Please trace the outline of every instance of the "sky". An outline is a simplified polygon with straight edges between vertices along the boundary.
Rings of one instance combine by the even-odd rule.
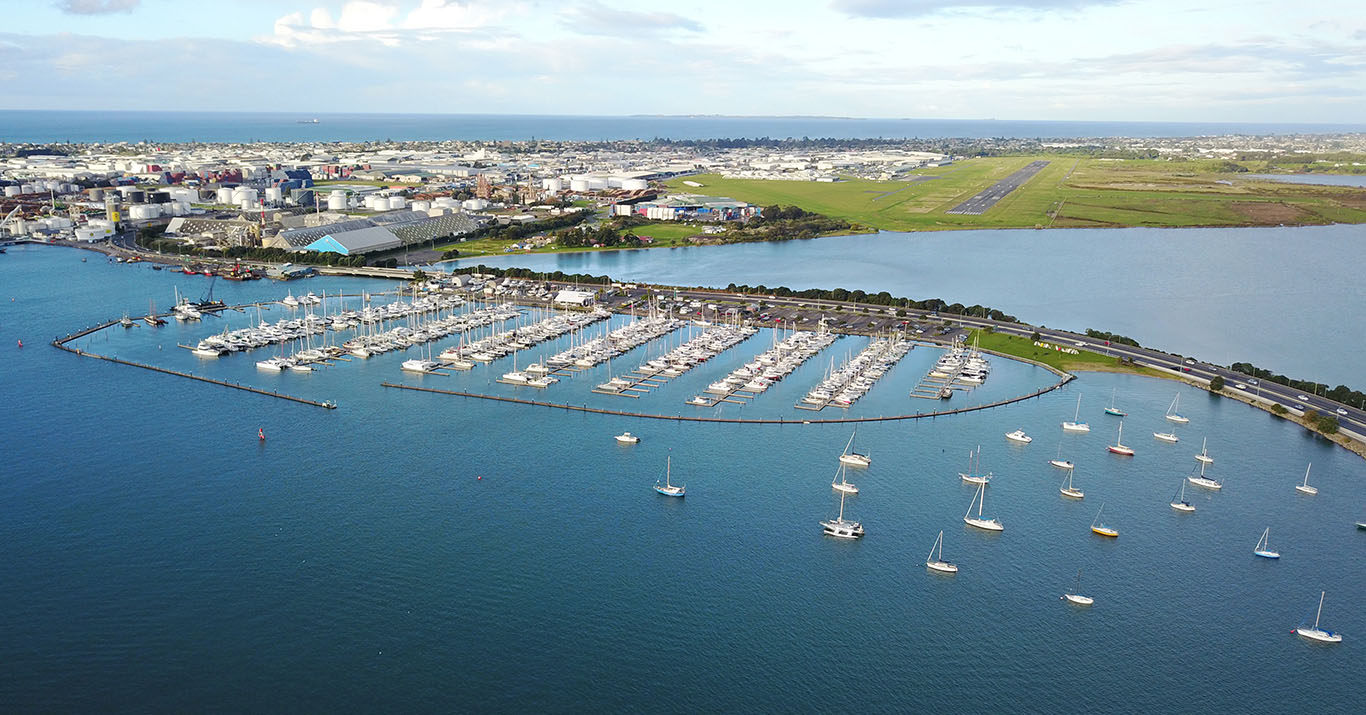
[[[899,118],[1359,123],[1366,114],[1366,15],[1354,0],[759,0],[677,0],[667,3],[588,0],[0,0],[0,109],[189,110],[577,115],[683,114],[798,115]]]

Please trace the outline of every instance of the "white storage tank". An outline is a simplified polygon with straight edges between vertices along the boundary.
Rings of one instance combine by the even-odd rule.
[[[26,194],[35,193],[37,188],[32,184],[21,184],[21,193]]]
[[[9,186],[5,186],[4,193],[6,197],[13,197],[19,195],[21,192],[21,186],[17,185],[13,185]]]
[[[590,190],[589,180],[583,179],[572,179],[570,182],[570,190],[574,192],[585,192]]]
[[[218,189],[216,195],[216,203],[223,204],[230,204],[234,203],[233,198],[233,189],[225,187]]]
[[[240,187],[233,190],[232,195],[232,202],[236,204],[248,203],[255,204],[258,202],[258,193],[255,189]]]
[[[279,202],[283,200],[283,195],[281,189],[277,187],[268,187],[265,191],[265,198],[267,202]]]
[[[430,201],[423,200],[413,201],[411,206],[412,210],[424,212],[431,210],[432,204]]]
[[[556,193],[563,190],[563,181],[558,178],[550,178],[542,180],[542,186],[545,191],[553,193]]]
[[[406,205],[406,199],[402,196],[391,196],[388,200],[388,208],[392,210],[403,209]]]
[[[600,190],[607,189],[609,186],[607,179],[600,177],[592,177],[588,179],[588,185],[591,190]]]
[[[378,210],[378,203],[380,198],[372,194],[364,197],[364,207],[369,210]],[[387,201],[386,206],[387,208]]]
[[[621,188],[630,191],[635,191],[646,190],[649,186],[647,181],[639,179],[626,179],[622,181]]]
[[[450,208],[458,208],[461,206],[461,202],[451,197],[438,197],[433,203],[433,207]]]
[[[327,202],[327,208],[332,211],[344,211],[347,207],[347,200],[346,193],[342,191],[333,191],[329,196]]]

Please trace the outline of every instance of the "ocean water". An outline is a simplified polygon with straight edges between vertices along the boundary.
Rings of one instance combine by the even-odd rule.
[[[439,140],[616,140],[748,138],[982,138],[1171,137],[1236,134],[1254,135],[1357,132],[1366,130],[1366,125],[1053,121],[1006,120],[858,119],[819,117],[630,116],[558,116],[459,114],[329,114],[310,115],[256,112],[211,112],[0,110],[0,142],[129,142],[148,141],[188,142]],[[318,124],[301,122],[317,118]]]
[[[265,352],[201,362],[176,347],[250,319],[238,313],[192,325],[105,331],[82,347],[340,403],[333,412],[71,355],[45,344],[53,335],[170,300],[173,286],[197,297],[206,280],[99,261],[92,253],[25,246],[0,257],[0,389],[9,408],[0,438],[0,554],[3,558],[0,705],[6,710],[304,710],[567,711],[831,710],[854,705],[877,711],[1018,710],[1355,712],[1366,624],[1366,535],[1351,524],[1366,517],[1363,460],[1261,411],[1161,380],[1088,373],[1062,390],[1008,408],[932,420],[861,425],[856,440],[874,464],[849,476],[863,491],[846,502],[846,516],[863,521],[869,536],[852,544],[821,537],[817,521],[834,516],[839,501],[828,485],[851,429],[839,426],[743,426],[635,420],[379,388],[383,380],[516,392],[486,381],[508,361],[452,378],[402,376],[400,353],[339,364],[311,375],[258,375],[249,364]],[[594,395],[583,377],[554,386],[536,398],[679,412],[690,385],[711,380],[773,339],[763,332],[665,388],[634,401]],[[974,493],[956,477],[977,444],[994,475],[984,510],[1006,524],[998,536],[969,530],[960,520]],[[321,278],[296,283],[219,284],[216,295],[233,303],[303,291],[379,290],[385,282]],[[845,337],[744,411],[792,415],[790,395],[862,343]],[[916,406],[904,393],[936,351],[917,347],[859,406],[870,413]],[[1206,435],[1223,492],[1186,491],[1198,512],[1180,515],[1167,506]],[[1034,368],[997,359],[986,387],[955,402],[1032,389],[1052,379]],[[1338,647],[1311,644],[1288,634],[1316,606],[1319,590],[1328,590],[1323,624],[1347,635]],[[1112,393],[1127,412],[1123,439],[1139,452],[1129,460],[1104,453],[1119,424],[1100,412]],[[1176,393],[1188,418],[1176,446],[1151,439]],[[1058,452],[1076,461],[1081,503],[1057,494],[1063,475],[1046,463]],[[670,500],[649,490],[669,455],[689,497]],[[941,528],[956,577],[927,574],[922,561]],[[1094,608],[1071,608],[1059,600],[1078,572]],[[1090,435],[1061,435],[1079,392]],[[1120,538],[1105,541],[1087,529],[1101,505]],[[1250,552],[1266,526],[1282,560],[1262,561]],[[1293,491],[1310,461],[1318,497]],[[610,437],[626,429],[643,436],[641,445],[620,447]],[[1035,443],[1012,447],[1002,434],[1022,427]],[[629,365],[684,334],[626,356]]]
[[[609,276],[618,279],[725,288],[730,283],[793,288],[838,288],[995,307],[1033,324],[1079,331],[1091,328],[1127,335],[1146,345],[1218,363],[1248,362],[1298,378],[1361,387],[1366,366],[1354,327],[1366,313],[1366,287],[1360,282],[1358,266],[1366,265],[1366,231],[1359,225],[1281,228],[992,230],[873,234],[808,240],[714,246],[473,258],[463,262]]]

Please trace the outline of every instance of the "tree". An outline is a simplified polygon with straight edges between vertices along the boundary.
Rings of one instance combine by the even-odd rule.
[[[1285,415],[1289,411],[1282,405],[1278,403],[1272,405],[1272,412],[1277,415]]]
[[[1224,389],[1225,385],[1225,379],[1221,376],[1217,375],[1211,379],[1209,389],[1213,392],[1218,392]]]
[[[1037,330],[1031,333],[1030,339],[1035,342],[1039,341],[1041,337],[1040,333]]]
[[[414,270],[410,280],[414,283],[422,283],[428,280],[427,274],[421,269]]]
[[[1318,420],[1317,425],[1318,430],[1323,434],[1328,435],[1336,434],[1339,429],[1339,421],[1337,417],[1333,415],[1324,415]]]

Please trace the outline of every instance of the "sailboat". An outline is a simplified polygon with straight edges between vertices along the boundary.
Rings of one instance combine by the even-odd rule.
[[[1153,435],[1155,439],[1166,442],[1171,443],[1179,442],[1179,437],[1173,432],[1154,432]]]
[[[1317,487],[1308,486],[1307,481],[1312,463],[1307,466],[1304,479],[1302,484],[1295,487],[1296,490],[1306,494],[1313,495],[1318,493]]]
[[[653,488],[657,492],[664,495],[674,497],[685,497],[685,486],[679,486],[671,485],[671,456],[666,459],[666,478],[662,485],[657,481]]]
[[[1202,463],[1209,464],[1213,463],[1213,458],[1208,456],[1206,447],[1207,441],[1207,437],[1202,440],[1202,449],[1200,453],[1194,458]]]
[[[857,494],[859,490],[856,486],[847,482],[846,465],[842,462],[837,469],[836,477],[831,484],[832,488],[845,493]]]
[[[1184,488],[1186,481],[1182,480],[1180,483],[1180,489],[1179,493],[1170,504],[1173,509],[1184,512],[1193,512],[1197,509],[1184,497]]]
[[[839,515],[836,520],[826,520],[820,522],[824,535],[847,539],[854,539],[864,537],[864,529],[860,523],[843,520],[845,492],[841,492],[841,498]]]
[[[1060,455],[1062,445],[1060,441],[1058,448],[1057,457],[1049,462],[1053,466],[1063,469],[1073,469],[1075,465],[1069,460],[1062,459]]]
[[[1084,498],[1084,492],[1074,487],[1072,480],[1074,470],[1069,469],[1066,480],[1060,489],[1060,493],[1068,497],[1078,499]]]
[[[1177,412],[1179,405],[1179,391],[1176,395],[1165,416],[1167,420],[1177,423],[1182,424],[1188,423],[1190,420]]]
[[[997,519],[986,519],[981,516],[984,503],[985,489],[986,483],[981,483],[969,506],[968,510],[964,517],[964,522],[969,525],[977,528],[989,531],[1003,531],[1003,527]],[[973,503],[977,503],[977,515],[972,517],[972,509]]]
[[[970,457],[968,473],[960,473],[960,477],[964,482],[979,484],[985,484],[990,482],[992,476],[989,472],[984,474],[974,470],[974,452],[970,451],[969,456]],[[980,471],[980,446],[978,446],[975,454],[976,468]]]
[[[1086,433],[1090,431],[1089,423],[1079,423],[1079,411],[1081,398],[1081,394],[1078,394],[1077,404],[1074,413],[1074,420],[1069,422],[1065,421],[1061,424],[1063,431],[1070,432]]]
[[[1107,446],[1107,451],[1126,456],[1134,456],[1134,449],[1122,444],[1122,430],[1123,422],[1121,421],[1119,426],[1116,444]]]
[[[1112,398],[1110,404],[1105,408],[1104,412],[1109,415],[1123,417],[1128,414],[1120,410],[1115,405],[1115,390],[1112,388]]]
[[[1269,549],[1269,526],[1264,531],[1263,535],[1260,537],[1254,550],[1254,554],[1260,557],[1271,559],[1279,559],[1281,555],[1277,552]]]
[[[955,573],[959,570],[957,565],[942,560],[942,553],[943,531],[941,530],[926,560],[926,566],[932,570],[945,573]]]
[[[1221,482],[1205,476],[1205,464],[1202,463],[1199,475],[1189,475],[1186,480],[1195,485],[1214,490],[1221,490],[1222,486]]]
[[[861,454],[850,451],[856,434],[855,430],[839,459],[840,463],[854,466],[865,467],[870,466],[871,461],[869,456],[865,454]]]
[[[1077,579],[1076,586],[1073,593],[1064,593],[1062,599],[1066,600],[1074,604],[1081,605],[1091,605],[1095,602],[1093,598],[1080,593],[1080,568],[1077,573]]]
[[[1104,503],[1103,502],[1090,528],[1093,533],[1104,536],[1113,538],[1118,536],[1119,532],[1115,529],[1104,525],[1100,520],[1101,514],[1103,512]]]
[[[1306,638],[1323,642],[1337,643],[1342,641],[1342,635],[1319,627],[1324,596],[1325,592],[1321,592],[1321,598],[1313,628],[1306,628],[1302,625],[1293,630],[1292,632]]]
[[[143,321],[149,325],[155,327],[165,325],[167,321],[159,317],[158,318],[155,302],[151,301],[149,308],[149,313],[143,317]]]

